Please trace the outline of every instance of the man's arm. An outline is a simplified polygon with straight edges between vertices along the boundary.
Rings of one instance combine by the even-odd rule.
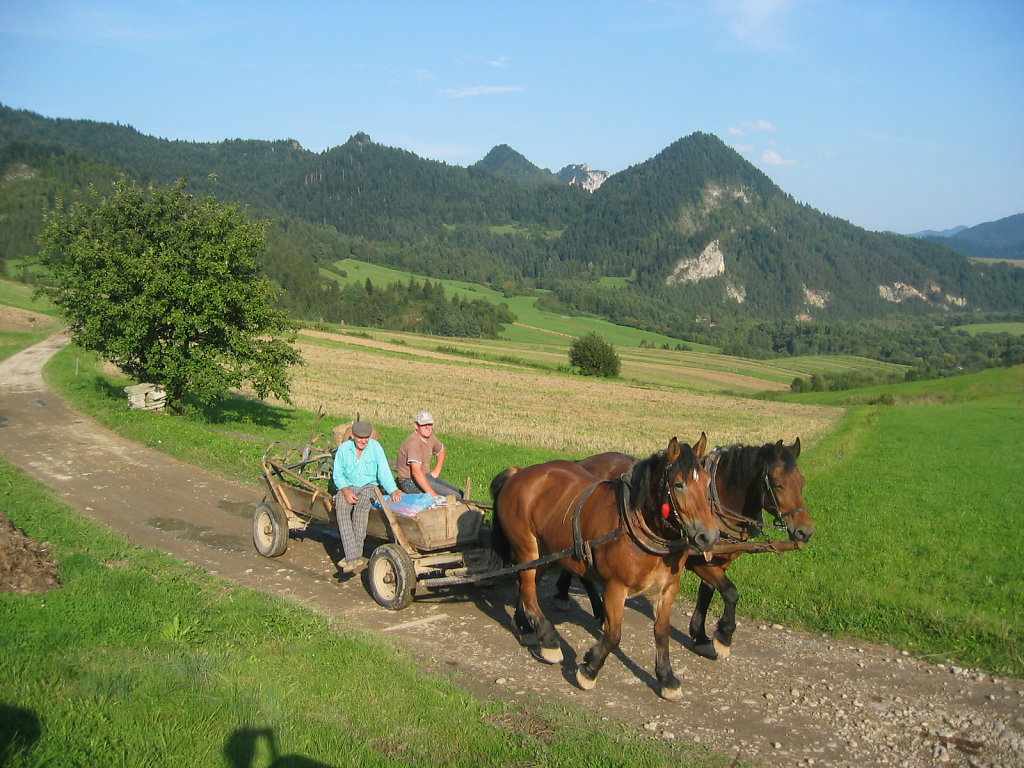
[[[418,461],[410,461],[409,464],[411,476],[414,481],[421,490],[425,493],[429,493],[433,494],[433,490],[426,475],[423,464]]]
[[[350,481],[347,471],[346,456],[340,446],[336,453],[333,470],[333,478],[335,485],[339,490],[345,502],[349,504],[355,504],[358,500],[357,496],[349,489]]]
[[[430,474],[435,478],[440,477],[446,456],[446,448],[442,445],[440,452],[437,454],[434,469]]]

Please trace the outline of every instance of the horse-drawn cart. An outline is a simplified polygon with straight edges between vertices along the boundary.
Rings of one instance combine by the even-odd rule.
[[[386,497],[377,490],[377,502],[368,519],[367,537],[375,542],[367,569],[368,588],[373,598],[383,607],[395,610],[408,606],[415,595],[432,588],[479,581],[496,572],[495,558],[487,542],[482,524],[487,507],[472,501],[456,501],[453,496],[412,516],[393,511]],[[287,550],[290,532],[303,532],[312,527],[332,537],[338,537],[334,498],[329,491],[334,455],[324,444],[322,437],[316,437],[304,446],[288,446],[279,442],[271,444],[262,460],[263,478],[268,494],[256,509],[253,521],[253,539],[256,550],[265,557],[278,557]]]

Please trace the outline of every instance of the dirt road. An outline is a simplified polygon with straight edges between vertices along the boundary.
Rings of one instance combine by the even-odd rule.
[[[327,614],[340,615],[400,644],[424,663],[481,696],[527,701],[531,693],[555,698],[620,721],[653,739],[679,739],[703,745],[724,756],[772,766],[1024,766],[1024,679],[999,679],[954,667],[929,665],[889,647],[755,623],[741,618],[731,658],[716,663],[690,653],[686,636],[676,629],[671,656],[686,691],[681,704],[660,700],[654,691],[650,604],[640,597],[629,602],[621,650],[608,661],[593,692],[580,691],[573,682],[575,658],[592,644],[599,628],[579,607],[562,614],[547,606],[565,641],[564,666],[542,666],[520,647],[511,630],[511,587],[466,587],[414,602],[410,608],[395,613],[376,606],[358,578],[339,575],[331,559],[337,556],[334,540],[292,540],[286,555],[270,561],[259,556],[251,545],[251,514],[263,494],[257,485],[240,485],[132,443],[75,412],[44,385],[40,368],[66,341],[56,336],[0,364],[0,455],[59,492],[67,502],[143,546],[159,549],[238,584],[279,594]],[[676,607],[675,626],[685,627],[686,601]],[[687,582],[681,595],[686,600],[696,585]]]

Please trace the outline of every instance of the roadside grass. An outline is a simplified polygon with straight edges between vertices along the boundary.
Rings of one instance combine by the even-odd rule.
[[[59,329],[59,322],[53,321],[42,324],[30,331],[16,331],[0,330],[0,361],[50,336]]]
[[[34,298],[34,287],[25,284],[0,278],[0,305],[13,307],[52,316],[59,315],[57,308],[47,298]]]
[[[332,620],[284,600],[237,587],[155,551],[139,548],[73,510],[51,491],[0,460],[0,507],[23,532],[46,545],[59,562],[62,587],[44,594],[0,594],[0,764],[13,768],[74,765],[83,767],[230,766],[249,768],[265,765],[342,766],[622,766],[723,766],[727,763],[691,746],[646,739],[630,729],[533,698],[509,704],[479,700],[441,677],[421,671],[414,660],[380,638],[341,619]]]
[[[1002,371],[1003,394],[945,404],[853,408],[840,427],[800,460],[807,483],[805,496],[818,532],[802,552],[780,558],[742,557],[730,571],[743,593],[741,612],[831,633],[887,642],[935,662],[951,661],[1018,677],[1024,673],[1024,573],[1021,569],[1024,535],[1019,518],[1024,481],[1020,473],[1024,424],[1021,390],[1012,387],[1017,378]]]

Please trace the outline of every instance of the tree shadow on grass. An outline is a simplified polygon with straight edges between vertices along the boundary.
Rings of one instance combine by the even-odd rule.
[[[283,429],[291,424],[296,416],[294,410],[239,396],[228,395],[206,404],[191,401],[188,405],[195,413],[211,424],[236,423],[249,423],[257,426],[278,429]]]
[[[233,394],[228,394],[206,403],[193,398],[186,398],[184,403],[168,405],[174,410],[181,410],[184,414],[193,416],[210,424],[240,423],[273,429],[285,429],[295,420],[295,411],[291,409],[272,405],[265,402]],[[114,382],[100,374],[94,378],[94,387],[106,400],[127,404],[127,396],[121,383]]]

